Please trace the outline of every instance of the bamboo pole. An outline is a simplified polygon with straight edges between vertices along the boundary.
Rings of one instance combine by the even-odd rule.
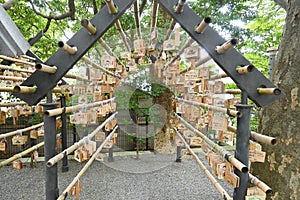
[[[29,55],[21,55],[20,57],[30,60],[35,61],[36,59],[36,58],[28,56]]]
[[[188,129],[189,129],[195,133],[199,136],[211,147],[213,151],[220,154],[221,155],[237,169],[242,172],[245,173],[249,172],[248,171],[248,167],[246,166],[229,153],[229,152],[218,145],[216,144],[206,136],[187,122],[181,117],[175,113],[174,112],[176,118],[178,119],[186,125]]]
[[[101,37],[98,41],[102,46],[108,53],[109,55],[117,57],[108,45]]]
[[[27,78],[12,76],[2,76],[1,74],[0,78],[1,80],[5,80],[18,81],[25,81],[26,79]]]
[[[221,107],[214,106],[207,104],[197,102],[186,100],[180,98],[176,98],[179,102],[183,102],[191,105],[203,107],[201,108],[207,108],[208,110],[217,111],[215,112],[220,112],[230,115],[237,117],[240,117],[240,112],[238,111],[233,110],[225,108],[221,108]]]
[[[253,71],[255,67],[252,65],[248,65],[246,66],[242,66],[244,67],[237,68],[237,72],[240,74],[246,74]]]
[[[108,7],[110,14],[115,14],[119,11],[118,10],[113,1],[114,0],[106,0],[106,3]]]
[[[117,112],[113,114],[108,118],[100,125],[91,133],[88,135],[84,137],[79,141],[75,143],[71,146],[55,156],[48,160],[46,165],[47,167],[51,167],[59,161],[66,155],[68,155],[77,149],[81,146],[83,146],[86,142],[87,141],[91,140],[95,135],[98,132],[110,121],[116,116]]]
[[[56,66],[52,66],[52,67],[41,63],[37,63],[35,66],[36,70],[37,70],[51,74],[57,73],[56,72],[57,68]]]
[[[95,102],[88,104],[81,104],[79,105],[66,107],[53,109],[45,111],[44,114],[45,114],[50,117],[59,115],[65,112],[66,113],[74,112],[80,110],[98,106],[109,103],[115,100],[115,97],[113,97],[113,98],[101,101]]]
[[[178,0],[177,6],[176,6],[175,11],[177,14],[178,12],[178,14],[183,12],[183,8],[186,1],[187,0]]]
[[[62,93],[62,89],[59,87],[55,87],[52,89],[52,93]]]
[[[13,107],[19,105],[27,105],[27,103],[25,102],[16,102],[12,103],[0,103],[0,107]]]
[[[210,22],[211,24],[211,18],[209,17],[205,17],[207,18],[203,19],[201,23],[196,27],[195,32],[199,33],[197,34],[202,34],[205,30],[207,27]]]
[[[203,64],[204,64],[212,59],[208,54],[206,57],[202,58],[197,62],[195,63],[195,67],[197,67]]]
[[[35,72],[32,70],[21,69],[10,67],[5,65],[1,65],[0,63],[0,69],[8,70],[13,71],[28,73],[32,74],[33,73]],[[11,76],[0,76],[0,79],[7,80],[24,81],[27,79],[19,77]],[[64,75],[65,78],[69,78],[85,81],[90,81],[87,79],[85,79],[81,77],[71,74],[68,73]]]
[[[168,40],[170,38],[172,31],[173,31],[176,24],[176,22],[173,18],[172,20],[168,30],[167,31],[166,35],[165,40]]]
[[[95,26],[88,20],[86,19],[82,19],[81,21],[81,25],[88,30],[90,34],[94,35],[97,31]]]
[[[91,81],[85,78],[72,74],[67,73],[67,74],[64,75],[65,78],[69,78],[79,80],[80,81],[91,82]]]
[[[4,134],[0,134],[0,140],[4,138],[10,137],[21,133],[26,132],[31,130],[36,129],[44,125],[44,122],[38,124],[25,128],[10,132]]]
[[[103,148],[106,143],[111,140],[111,138],[114,134],[118,127],[117,125],[113,130],[106,138],[98,148],[91,158],[89,160],[81,170],[74,178],[72,181],[58,198],[58,200],[64,200],[67,195],[67,194],[71,189],[79,180],[84,174],[91,165]]]
[[[230,94],[241,94],[241,90],[239,89],[225,89],[225,93]]]
[[[16,85],[15,87],[14,85],[13,92],[20,93],[35,93],[37,88],[36,86],[30,87],[26,86],[22,86]]]
[[[77,47],[72,47],[65,43],[61,41],[59,43],[58,41],[58,46],[63,50],[70,54],[75,54],[77,51]]]
[[[196,62],[194,66],[195,66],[195,68],[211,60],[211,57],[209,56],[205,56],[207,57],[202,58],[198,61]],[[189,71],[193,66],[192,65],[188,67],[189,68],[183,69],[181,72],[180,70],[180,74],[183,74]]]
[[[278,88],[257,88],[257,90],[258,94],[271,95],[280,95],[281,93],[280,89]]]
[[[200,160],[199,158],[190,147],[183,137],[182,136],[177,130],[177,129],[173,127],[173,128],[177,134],[177,135],[181,140],[182,141],[189,152],[193,157],[197,163],[200,167],[201,169],[212,183],[216,188],[222,195],[226,200],[230,200],[232,199],[226,191],[219,183],[215,178],[205,166]]]
[[[20,63],[32,66],[34,67],[35,63],[26,61],[19,59],[6,56],[2,55],[0,55],[0,59],[1,57],[2,59],[7,60],[13,62]]]
[[[138,0],[136,0],[134,4],[134,10],[135,22],[136,26],[138,38],[139,38],[143,37],[141,36],[140,23],[139,8]]]
[[[277,142],[276,138],[268,136],[252,131],[250,133],[252,139],[256,140],[257,141],[262,143],[271,145],[275,145]],[[236,133],[237,133],[237,129],[236,128],[232,126],[228,126],[228,130],[233,132]]]
[[[2,89],[0,86],[0,92],[6,92],[4,91],[9,92],[14,92],[14,88],[16,87],[2,87]],[[53,88],[52,92],[55,93],[61,93],[61,88],[60,88],[57,87]],[[0,104],[0,107],[5,107],[16,106],[15,102],[14,104],[13,102],[10,106],[10,104],[5,105],[7,104],[4,105]],[[25,105],[28,103],[23,102],[25,103],[18,104],[21,105]],[[12,88],[12,90],[10,89]]]
[[[267,194],[270,194],[272,191],[272,189],[267,185],[263,182],[253,175],[249,173],[249,180],[250,182],[258,187]]]
[[[119,79],[121,79],[121,77],[117,75],[110,71],[109,71],[103,67],[93,62],[88,58],[84,56],[84,57],[81,58],[82,60],[88,64],[92,65],[93,67],[98,69],[104,72],[105,73],[110,75]]]
[[[35,71],[25,69],[15,68],[5,65],[1,65],[0,63],[0,69],[5,70],[15,71],[20,72],[28,73],[32,73]]]
[[[13,92],[13,88],[15,87],[0,87],[0,92]]]
[[[216,52],[219,54],[223,54],[231,48],[238,44],[238,40],[234,38],[235,39],[232,39],[226,42],[220,46],[216,46]]]
[[[39,144],[35,145],[28,149],[20,153],[16,154],[13,156],[1,162],[0,163],[0,168],[1,168],[20,158],[21,158],[26,155],[36,150],[44,145],[44,142],[40,142],[42,143],[37,143]]]
[[[159,5],[156,0],[153,1],[152,10],[152,14],[151,23],[150,32],[151,32],[156,28],[157,24],[157,17],[159,6]]]
[[[127,39],[122,27],[120,22],[119,19],[115,22],[116,27],[120,34],[127,50],[128,51],[130,52],[131,50],[130,46],[127,41]]]
[[[219,79],[226,78],[229,76],[225,73],[220,73],[222,74],[218,74],[210,77],[210,80],[214,80]]]

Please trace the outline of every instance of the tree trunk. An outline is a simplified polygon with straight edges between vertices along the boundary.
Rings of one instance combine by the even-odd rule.
[[[300,199],[300,113],[300,65],[300,0],[290,0],[288,3],[285,30],[281,42],[277,57],[273,76],[272,80],[281,90],[285,92],[286,96],[282,99],[263,109],[259,127],[259,132],[272,136],[277,138],[278,144],[274,146],[263,145],[263,150],[267,151],[267,155],[265,163],[256,163],[252,166],[255,174],[257,175],[272,188],[273,192],[269,198],[275,200],[296,199]]]
[[[165,123],[162,129],[155,135],[154,142],[154,151],[161,153],[173,153],[175,152],[175,148],[172,144],[173,135],[173,131],[171,123],[172,120],[171,120],[173,112],[172,101],[173,95],[172,91],[167,88],[166,89],[166,90],[157,97],[154,98],[154,103],[160,105],[165,110],[166,114],[166,118]]]

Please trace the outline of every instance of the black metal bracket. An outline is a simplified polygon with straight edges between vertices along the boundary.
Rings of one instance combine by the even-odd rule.
[[[13,95],[25,101],[30,105],[34,105],[44,98],[51,89],[55,87],[58,82],[74,65],[92,46],[114,23],[133,3],[136,0],[114,0],[115,4],[118,8],[118,13],[114,14],[110,14],[107,6],[101,9],[99,13],[94,16],[90,21],[96,27],[97,31],[94,35],[91,35],[85,28],[81,28],[67,43],[68,45],[77,47],[77,51],[73,56],[64,51],[60,49],[55,52],[44,64],[51,66],[56,66],[57,70],[55,74],[50,74],[40,71],[36,71],[22,83],[22,86],[36,86],[37,88],[36,92],[32,94],[16,93],[14,91]]]
[[[213,59],[225,72],[237,85],[241,89],[246,91],[250,99],[254,101],[258,106],[262,107],[267,105],[275,101],[284,96],[284,93],[282,92],[278,95],[264,95],[258,94],[257,89],[261,87],[272,88],[276,88],[276,86],[259,71],[255,68],[251,73],[241,75],[237,73],[236,69],[238,66],[242,66],[253,65],[236,50],[233,47],[223,54],[218,54],[216,51],[216,46],[220,46],[226,42],[226,40],[220,36],[217,32],[208,26],[204,33],[200,34],[195,31],[195,28],[202,20],[192,9],[185,5],[182,13],[176,13],[174,9],[178,0],[157,0],[160,5],[178,22],[181,26],[200,46],[204,48]]]

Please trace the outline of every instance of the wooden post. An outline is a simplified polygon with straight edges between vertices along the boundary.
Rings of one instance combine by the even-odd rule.
[[[44,139],[45,143],[44,148],[45,156],[45,160],[46,162],[51,158],[56,155],[56,117],[49,117],[46,115],[44,115],[44,128],[45,134]],[[46,183],[45,187],[46,195],[46,200],[54,200],[58,198],[59,194],[58,186],[57,169],[57,164],[54,165],[50,167],[46,167]],[[57,104],[53,103],[45,103],[47,104],[42,104],[44,108],[44,110],[47,110],[56,108]]]
[[[62,135],[62,151],[66,150],[67,148],[67,117],[65,112],[64,111],[61,115],[62,125],[62,131],[61,129]],[[63,159],[62,172],[67,172],[69,170],[68,163],[68,157],[66,154]],[[61,107],[66,107],[66,99],[64,95],[63,95],[61,96],[60,97],[61,103]]]
[[[249,150],[250,128],[250,112],[252,107],[251,105],[247,105],[247,93],[244,91],[242,91],[242,95],[241,102],[242,104],[237,105],[237,110],[241,113],[241,117],[237,118],[237,141],[236,145],[235,158],[245,165],[245,166],[249,166]],[[246,195],[247,195],[247,189],[249,178],[249,177],[248,173],[241,173],[239,170],[235,169],[234,171],[236,175],[240,178],[240,182],[238,187],[234,189],[233,199],[236,200],[244,200]]]

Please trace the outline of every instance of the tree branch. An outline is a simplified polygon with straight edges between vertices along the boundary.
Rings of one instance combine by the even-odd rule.
[[[43,34],[47,32],[50,27],[52,20],[61,20],[70,17],[70,19],[75,20],[75,13],[76,9],[75,7],[74,0],[69,0],[68,2],[69,12],[66,13],[61,15],[55,16],[51,15],[45,15],[39,12],[35,7],[32,1],[30,0],[29,1],[30,3],[33,11],[39,16],[43,17],[43,18],[47,19],[47,21],[46,25],[43,30]],[[34,37],[32,38],[34,38],[38,37],[39,33]],[[17,1],[15,0],[8,0],[11,1]]]
[[[69,0],[68,2],[69,10],[70,18],[73,20],[75,20],[75,12],[76,10],[74,0]]]
[[[69,8],[69,12],[66,13],[61,15],[56,16],[50,15],[52,14],[48,15],[45,15],[36,10],[36,9],[32,1],[30,0],[29,1],[32,7],[32,10],[38,15],[49,20],[51,19],[56,20],[60,20],[70,17],[73,21],[75,18],[75,11],[76,11],[75,7],[74,0],[69,0],[68,3]]]
[[[285,10],[287,10],[288,2],[288,0],[273,0],[274,2]]]

